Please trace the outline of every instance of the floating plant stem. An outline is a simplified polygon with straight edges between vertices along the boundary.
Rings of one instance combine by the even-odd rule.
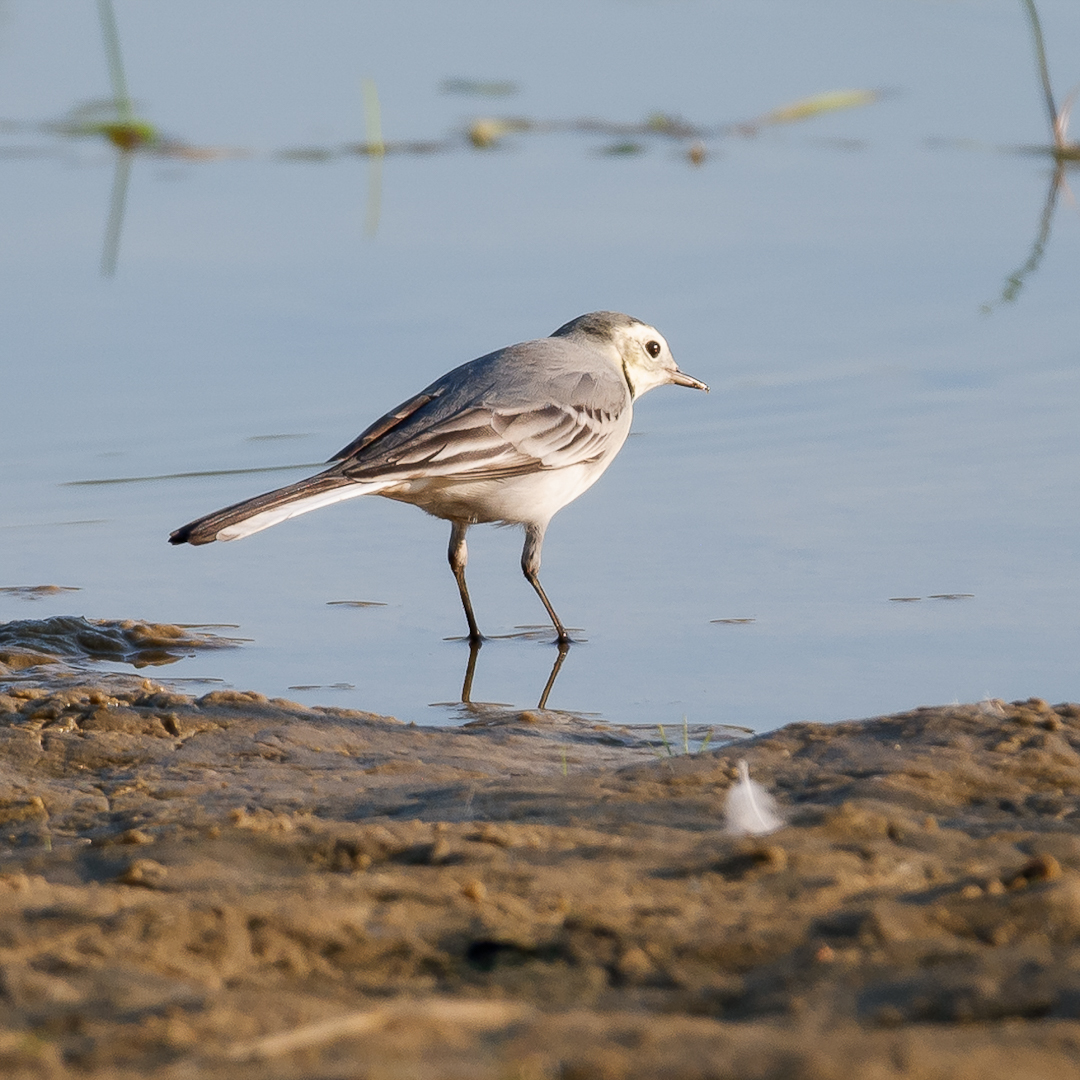
[[[1080,161],[1080,144],[1068,142],[1068,127],[1070,112],[1077,93],[1077,88],[1070,92],[1061,108],[1056,106],[1050,81],[1043,34],[1037,11],[1033,0],[1022,0],[1026,12],[1031,26],[1036,55],[1036,61],[1051,128],[1055,156],[1059,160]]]
[[[879,101],[882,93],[876,90],[856,89],[844,89],[824,92],[777,108],[764,115],[756,122],[762,124],[771,124],[800,122],[825,113],[867,105]]]
[[[132,152],[126,149],[119,149],[116,156],[110,205],[102,251],[101,272],[104,277],[111,277],[115,273],[117,262],[131,168]]]
[[[366,77],[362,82],[365,122],[365,146],[369,159],[368,195],[365,234],[371,238],[376,234],[381,214],[382,171],[386,148],[382,133],[381,122],[381,110],[375,80]]]
[[[1064,146],[1063,132],[1059,130],[1059,115],[1054,101],[1040,20],[1033,0],[1022,0],[1031,26],[1035,49],[1037,66],[1056,146],[1060,149]]]
[[[126,82],[117,26],[111,0],[98,0],[98,8],[107,63],[112,84],[115,104],[120,119],[125,123],[133,123],[135,119],[133,107]]]
[[[1014,302],[1020,293],[1029,275],[1036,271],[1042,261],[1049,238],[1058,194],[1065,183],[1065,163],[1059,157],[1054,171],[1041,215],[1036,236],[1027,259],[1019,268],[1009,275],[998,300],[982,305],[981,310],[983,314],[989,314],[1000,304]]]
[[[380,156],[385,155],[385,145],[382,134],[381,123],[381,110],[376,85],[373,79],[365,78],[362,84],[365,120],[366,140],[369,154]]]

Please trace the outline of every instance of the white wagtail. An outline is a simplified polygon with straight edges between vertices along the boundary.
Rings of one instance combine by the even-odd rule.
[[[465,581],[467,529],[477,523],[521,524],[526,529],[521,568],[549,614],[562,645],[570,640],[539,581],[543,536],[552,516],[593,484],[617,455],[630,430],[633,400],[650,389],[668,383],[705,390],[707,385],[679,371],[663,336],[652,327],[626,315],[597,311],[574,319],[546,338],[509,346],[456,368],[380,419],[331,459],[331,466],[320,474],[201,517],[170,534],[171,544],[235,540],[325,505],[371,493],[416,505],[428,513],[451,522],[449,561],[457,582],[472,642],[481,640]]]

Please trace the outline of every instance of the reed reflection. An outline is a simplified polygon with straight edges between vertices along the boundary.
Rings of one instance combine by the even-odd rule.
[[[1032,152],[1051,155],[1055,162],[1035,239],[1025,262],[1008,276],[999,298],[995,302],[983,305],[983,313],[991,313],[998,305],[1014,302],[1021,291],[1028,276],[1039,267],[1049,241],[1058,195],[1062,188],[1069,192],[1065,171],[1068,166],[1080,163],[1080,143],[1069,142],[1068,127],[1071,108],[1077,93],[1075,89],[1069,94],[1060,108],[1056,104],[1050,79],[1042,29],[1034,0],[1022,0],[1032,33],[1037,70],[1051,132],[1052,144],[1030,148]]]
[[[1050,236],[1053,218],[1056,207],[1058,194],[1063,187],[1068,190],[1065,178],[1066,162],[1058,160],[1051,177],[1050,184],[1040,218],[1037,233],[1026,261],[1009,275],[999,297],[995,300],[983,305],[981,310],[988,315],[1003,304],[1014,302],[1021,292],[1028,277],[1037,270],[1042,261]]]

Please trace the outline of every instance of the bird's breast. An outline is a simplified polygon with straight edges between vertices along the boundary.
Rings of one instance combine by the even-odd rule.
[[[522,475],[501,478],[464,480],[444,477],[420,478],[404,482],[379,493],[385,497],[412,504],[439,518],[477,523],[492,523],[545,525],[557,511],[578,497],[596,481],[610,462],[612,455],[558,469],[543,469]]]

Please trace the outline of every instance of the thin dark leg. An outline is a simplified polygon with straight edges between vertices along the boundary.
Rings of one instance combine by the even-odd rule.
[[[541,551],[545,527],[529,525],[526,528],[526,536],[521,563],[523,573],[540,598],[557,632],[557,640],[560,645],[570,644],[571,640],[548,598],[539,580],[538,574],[541,562]]]
[[[469,641],[476,643],[482,642],[482,636],[478,628],[471,603],[465,579],[465,569],[467,562],[467,550],[465,538],[469,524],[453,521],[448,553],[448,559],[458,585],[459,591],[469,628]]]

